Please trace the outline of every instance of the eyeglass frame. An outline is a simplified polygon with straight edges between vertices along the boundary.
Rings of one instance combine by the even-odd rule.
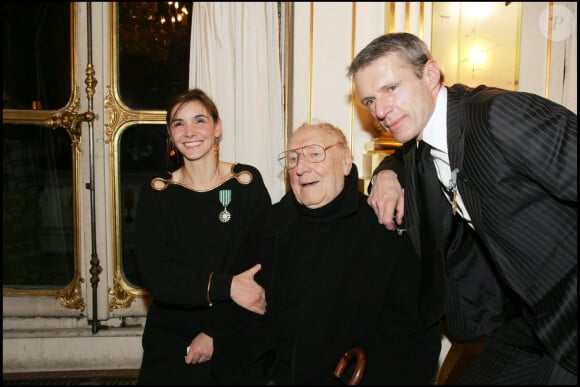
[[[345,143],[341,141],[334,144],[325,147],[323,144],[308,144],[302,147],[287,150],[280,153],[278,157],[278,161],[285,170],[290,170],[296,167],[298,164],[300,154],[302,154],[308,162],[319,163],[326,159],[326,151],[334,146]],[[318,146],[323,150],[324,156],[320,161],[310,161],[304,154],[304,148],[312,147],[313,146]],[[294,152],[297,154],[296,163],[293,167],[287,167],[287,156],[289,152]],[[299,150],[302,153],[298,153]]]

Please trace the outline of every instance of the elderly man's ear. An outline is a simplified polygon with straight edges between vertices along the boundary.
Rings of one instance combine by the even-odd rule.
[[[347,157],[344,158],[344,166],[343,171],[344,169],[344,175],[347,176],[349,175],[352,168],[352,158],[347,156]]]

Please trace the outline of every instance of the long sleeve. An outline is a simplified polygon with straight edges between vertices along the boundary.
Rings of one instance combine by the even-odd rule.
[[[373,177],[383,170],[392,170],[396,173],[400,183],[405,188],[404,170],[403,153],[404,153],[405,145],[404,145],[396,149],[394,153],[383,158],[379,164],[373,172]],[[369,183],[368,188],[368,192],[371,192],[372,188],[372,183]]]

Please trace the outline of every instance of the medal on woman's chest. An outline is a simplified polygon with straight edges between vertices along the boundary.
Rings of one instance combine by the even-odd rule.
[[[231,190],[220,190],[219,193],[219,199],[220,203],[224,206],[224,208],[220,213],[218,217],[221,222],[224,223],[228,222],[231,218],[231,213],[227,210],[227,206],[230,204],[231,200]]]

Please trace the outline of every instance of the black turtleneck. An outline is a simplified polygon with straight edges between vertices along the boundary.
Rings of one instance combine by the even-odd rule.
[[[418,314],[417,303],[419,284],[419,261],[407,237],[388,231],[378,223],[374,213],[367,203],[367,197],[358,191],[358,172],[354,164],[351,172],[345,179],[344,189],[335,199],[321,208],[310,209],[298,203],[291,191],[274,206],[257,234],[258,239],[254,244],[263,267],[259,281],[264,284],[268,305],[267,318],[276,347],[277,357],[271,378],[278,384],[335,384],[332,373],[342,354],[353,345],[362,346],[367,354],[367,367],[365,383],[388,384],[428,384],[436,369],[441,340],[437,331],[425,331]],[[384,373],[384,368],[391,361],[394,369]]]

